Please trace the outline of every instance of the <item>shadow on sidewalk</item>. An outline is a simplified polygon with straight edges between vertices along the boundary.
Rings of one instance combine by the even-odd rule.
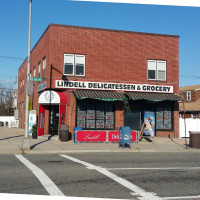
[[[174,143],[185,149],[189,147],[188,143],[186,146],[186,144],[182,145],[176,142],[171,138],[169,137],[170,140]]]
[[[31,150],[35,148],[37,146],[50,140],[51,140],[51,137],[53,136],[49,136],[48,139],[35,144],[30,147]]]
[[[0,139],[0,141],[11,139],[13,138],[25,136],[23,135],[20,135],[16,136],[8,137]]]

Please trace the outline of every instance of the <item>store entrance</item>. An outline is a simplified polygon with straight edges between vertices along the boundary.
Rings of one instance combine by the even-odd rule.
[[[141,124],[141,112],[139,111],[129,110],[125,110],[124,115],[124,126],[128,126],[133,130],[140,130]]]
[[[51,105],[50,112],[50,121],[49,126],[50,134],[53,135],[58,135],[59,121],[59,105],[53,105],[52,107]]]

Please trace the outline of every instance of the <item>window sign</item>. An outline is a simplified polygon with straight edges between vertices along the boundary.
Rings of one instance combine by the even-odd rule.
[[[86,115],[87,119],[95,119],[95,102],[93,101],[89,101],[89,103],[87,105],[87,117]]]
[[[113,104],[108,102],[107,101],[105,105],[106,117],[106,125],[105,125],[107,129],[113,129],[114,127],[114,113]]]
[[[168,130],[172,129],[172,112],[170,108],[162,107],[158,107],[156,113],[156,128],[159,129],[164,130]]]
[[[95,127],[95,120],[87,120],[87,128],[90,129],[94,129]]]
[[[77,103],[77,127],[81,127],[84,129],[114,129],[114,108],[113,103],[108,102],[104,102],[95,100],[86,100],[88,101],[82,100],[78,100]]]
[[[86,105],[84,101],[77,101],[77,127],[87,128],[85,127],[86,113]]]
[[[104,127],[104,120],[96,120],[96,128],[99,129],[103,129]]]

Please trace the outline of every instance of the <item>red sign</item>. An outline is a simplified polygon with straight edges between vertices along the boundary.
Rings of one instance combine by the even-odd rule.
[[[77,142],[106,142],[106,131],[77,131],[77,139],[76,137]]]
[[[119,131],[109,131],[108,134],[108,141],[111,142],[118,142],[119,140]],[[138,140],[138,132],[136,131],[131,131],[131,142],[137,142]]]

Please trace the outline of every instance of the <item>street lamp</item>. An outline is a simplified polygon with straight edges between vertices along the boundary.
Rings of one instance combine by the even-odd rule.
[[[22,146],[23,150],[26,149],[30,149],[30,142],[28,137],[29,127],[29,120],[28,103],[29,98],[28,91],[28,83],[30,79],[29,75],[30,69],[30,54],[31,38],[31,12],[32,0],[29,0],[29,23],[28,40],[28,48],[27,65],[27,76],[26,93],[26,105],[25,109],[26,107],[25,114],[25,135]]]

